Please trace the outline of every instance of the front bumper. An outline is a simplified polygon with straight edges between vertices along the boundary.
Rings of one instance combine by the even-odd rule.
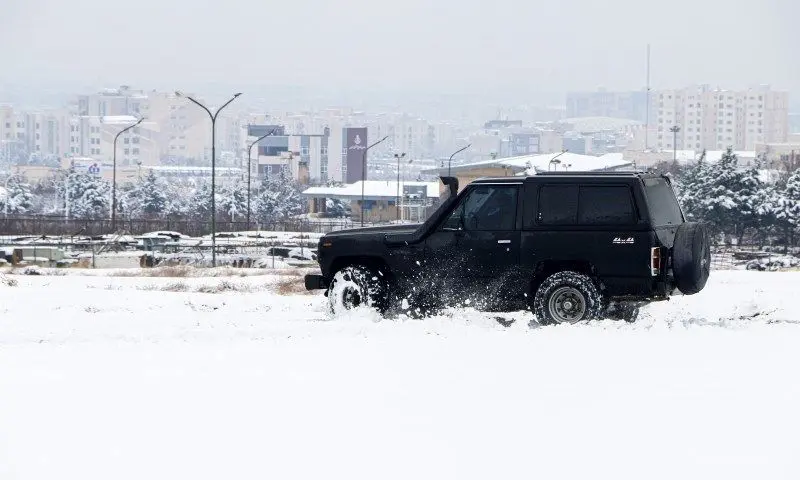
[[[322,275],[316,274],[307,274],[304,278],[306,290],[314,290],[327,289],[327,283]]]

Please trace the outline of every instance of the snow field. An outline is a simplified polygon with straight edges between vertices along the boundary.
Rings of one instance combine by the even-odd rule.
[[[17,287],[0,286],[0,479],[424,478],[696,478],[799,478],[800,460],[796,454],[800,424],[800,385],[794,372],[800,363],[800,309],[792,297],[800,285],[799,273],[715,272],[703,293],[649,306],[636,324],[604,320],[576,326],[529,327],[527,314],[509,315],[519,319],[509,328],[500,327],[489,314],[459,308],[429,320],[383,320],[363,311],[329,320],[322,295],[278,295],[270,285],[278,276],[173,279],[124,277],[15,276]],[[148,290],[141,286],[167,280],[265,285],[263,289],[209,293]]]

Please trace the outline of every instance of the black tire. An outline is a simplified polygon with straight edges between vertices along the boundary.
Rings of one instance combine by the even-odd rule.
[[[388,279],[383,271],[359,265],[351,265],[343,268],[336,272],[327,290],[328,308],[330,313],[336,315],[358,307],[365,306],[376,310],[380,313],[384,313],[388,305]]]
[[[685,295],[691,295],[700,292],[705,286],[710,274],[711,257],[710,248],[710,240],[707,228],[703,224],[691,222],[680,224],[676,232],[673,247],[673,263],[672,268],[677,288]]]
[[[539,323],[543,325],[566,323],[575,323],[585,320],[598,318],[603,307],[602,295],[593,279],[587,275],[571,271],[561,271],[547,277],[534,294],[533,311]]]

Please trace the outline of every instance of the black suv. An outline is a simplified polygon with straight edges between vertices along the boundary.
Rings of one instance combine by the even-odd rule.
[[[668,177],[636,172],[557,172],[525,177],[484,178],[471,182],[459,195],[457,178],[441,177],[451,194],[424,224],[362,228],[329,233],[321,238],[317,249],[322,275],[306,275],[305,284],[308,290],[325,289],[333,313],[363,305],[385,312],[395,309],[423,315],[445,306],[468,306],[489,311],[532,310],[540,323],[571,323],[599,317],[635,320],[640,307],[648,302],[667,299],[677,290],[689,296],[704,289],[710,270],[710,240],[703,224],[686,222]]]

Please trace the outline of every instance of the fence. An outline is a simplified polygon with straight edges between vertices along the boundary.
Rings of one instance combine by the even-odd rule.
[[[10,216],[0,218],[0,235],[5,236],[19,235],[94,236],[113,233],[110,219],[94,220],[69,219],[51,216]],[[317,233],[323,233],[360,226],[361,222],[343,221],[317,222],[293,219],[264,224],[253,222],[248,226],[247,222],[216,221],[216,232],[255,231],[283,231]],[[211,221],[203,221],[159,219],[155,220],[117,218],[116,230],[135,235],[156,231],[175,231],[190,236],[203,236],[211,233]],[[365,226],[374,224],[365,222]]]

